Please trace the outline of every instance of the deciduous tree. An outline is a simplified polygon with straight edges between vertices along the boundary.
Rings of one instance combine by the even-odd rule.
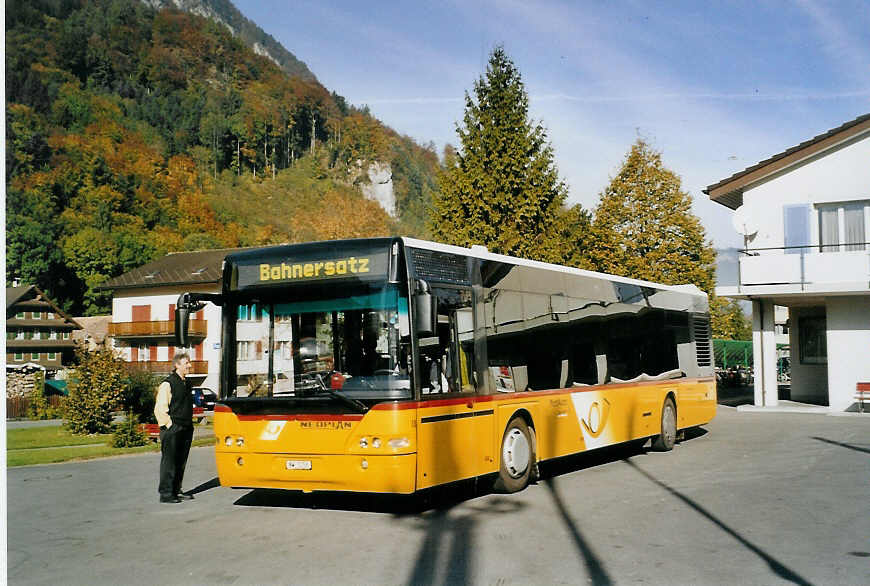
[[[752,340],[752,330],[749,321],[737,301],[712,295],[710,299],[710,309],[712,337],[717,339],[738,340]]]
[[[638,139],[632,146],[621,167],[602,194],[600,202],[594,212],[587,256],[595,269],[603,272],[669,284],[693,283],[706,292],[712,293],[715,279],[715,251],[707,239],[701,221],[691,213],[691,196],[682,189],[680,178],[663,165],[661,153],[651,148],[643,139]]]

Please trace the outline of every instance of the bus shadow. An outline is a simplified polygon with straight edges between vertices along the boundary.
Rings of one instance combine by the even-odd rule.
[[[561,475],[620,461],[636,456],[646,454],[652,451],[651,440],[637,440],[549,460],[540,464],[539,480],[545,481]],[[710,432],[699,426],[680,431],[677,444],[703,437]]]
[[[398,516],[417,515],[431,510],[446,511],[469,500],[489,493],[489,491],[481,490],[475,481],[466,481],[426,490],[413,495],[401,495],[329,491],[305,492],[277,489],[254,489],[235,500],[234,505],[281,508],[322,509],[327,510],[384,513]]]
[[[638,441],[597,449],[592,451],[566,456],[543,462],[539,465],[540,471],[539,480],[546,481],[561,475],[624,460],[633,456],[645,454],[650,450]]]

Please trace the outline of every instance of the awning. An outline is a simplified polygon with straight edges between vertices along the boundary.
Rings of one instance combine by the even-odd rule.
[[[58,380],[50,379],[45,381],[45,394],[53,395],[60,394],[66,396],[69,392],[67,382],[66,380]]]

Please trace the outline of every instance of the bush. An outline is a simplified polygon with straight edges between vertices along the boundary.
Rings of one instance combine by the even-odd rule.
[[[29,419],[42,420],[61,418],[63,414],[63,406],[54,406],[50,404],[48,398],[41,392],[34,392],[30,397],[28,409],[28,415]]]
[[[58,416],[58,410],[53,407],[49,404],[48,399],[45,395],[45,375],[41,371],[34,374],[34,388],[27,396],[28,401],[27,414],[28,418],[38,420],[52,419]]]
[[[133,412],[143,423],[157,423],[153,412],[156,400],[156,390],[161,378],[146,370],[134,369],[129,372],[127,384],[122,393],[122,399],[125,410]]]
[[[110,443],[111,447],[120,448],[141,446],[147,444],[148,440],[146,436],[139,426],[138,417],[132,411],[128,411],[126,420],[116,425]]]
[[[91,352],[80,347],[76,351],[78,364],[72,377],[70,394],[66,401],[65,417],[67,426],[71,433],[78,434],[107,433],[111,431],[112,411],[119,405],[125,380],[127,376],[123,361],[118,358],[109,347],[105,345]]]

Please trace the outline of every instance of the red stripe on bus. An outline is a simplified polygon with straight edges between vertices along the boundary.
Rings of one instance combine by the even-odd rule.
[[[488,402],[496,400],[506,400],[531,398],[552,395],[559,395],[588,392],[622,389],[640,386],[695,383],[714,382],[713,376],[693,379],[682,378],[657,381],[643,381],[624,383],[613,383],[602,385],[593,385],[550,390],[500,393],[489,395],[468,395],[457,397],[446,397],[442,399],[429,399],[417,402],[387,403],[376,404],[370,409],[393,411],[422,408],[449,406],[472,402],[477,403]]]
[[[449,406],[472,403],[482,403],[500,400],[525,399],[546,396],[621,389],[642,386],[714,382],[714,377],[690,379],[683,378],[658,381],[643,381],[624,383],[615,383],[539,391],[531,391],[507,393],[498,393],[490,395],[465,395],[457,397],[446,397],[442,399],[428,399],[423,401],[393,402],[380,403],[372,406],[371,411],[398,411],[421,408],[445,407]],[[363,415],[240,415],[240,420],[259,420],[265,419],[282,420],[338,420],[357,421],[362,419]],[[214,411],[228,413],[232,412],[229,406],[217,404]]]
[[[267,415],[236,415],[240,421],[258,421],[262,420],[277,421],[360,421],[364,417],[361,415],[337,415],[305,414],[269,414]]]

